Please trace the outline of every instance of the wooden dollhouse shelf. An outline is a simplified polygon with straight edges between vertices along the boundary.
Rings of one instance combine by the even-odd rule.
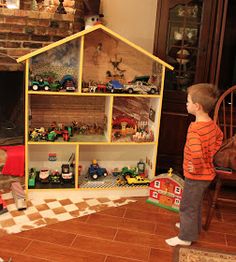
[[[131,190],[134,195],[146,188],[155,175],[160,120],[165,72],[165,68],[174,69],[168,64],[105,27],[99,25],[63,39],[22,57],[16,61],[20,62],[25,61],[25,111],[27,112],[25,120],[25,138],[26,155],[25,168],[27,191],[33,192],[37,191],[60,190],[107,189],[115,190],[122,193]]]

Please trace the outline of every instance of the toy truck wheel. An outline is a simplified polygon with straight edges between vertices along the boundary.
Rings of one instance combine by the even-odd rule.
[[[49,91],[50,87],[47,85],[45,85],[44,88],[45,91]]]
[[[133,89],[131,88],[129,88],[128,91],[129,94],[132,94],[133,93]]]
[[[38,85],[34,84],[32,87],[32,90],[37,91],[39,89]]]
[[[98,174],[97,173],[93,173],[95,174],[92,174],[92,177],[95,181],[98,177]]]
[[[153,87],[150,91],[151,94],[155,94],[156,92],[156,91]]]

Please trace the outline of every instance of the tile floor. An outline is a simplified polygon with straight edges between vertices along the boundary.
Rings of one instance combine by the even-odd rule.
[[[79,198],[71,195],[69,198],[63,198],[63,197],[51,199],[35,199],[27,202],[27,209],[23,210],[17,210],[13,197],[11,192],[4,192],[6,193],[2,193],[2,199],[6,202],[7,206],[8,212],[0,215],[0,231],[8,233],[16,233],[27,230],[31,229],[45,226],[45,225],[67,220],[74,218],[83,216],[103,210],[109,207],[114,207],[124,205],[131,202],[136,200],[134,200],[116,197],[106,197],[102,198],[90,199]]]

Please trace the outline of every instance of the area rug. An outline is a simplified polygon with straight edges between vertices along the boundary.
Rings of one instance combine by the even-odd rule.
[[[174,253],[174,257],[173,261],[176,262],[236,262],[236,253],[231,253],[208,249],[202,249],[191,247],[177,247]]]
[[[131,202],[135,202],[136,200],[128,198],[111,197],[97,198],[91,198],[93,199],[85,198],[73,197],[73,196],[65,198],[65,197],[49,199],[39,199],[28,201],[27,205],[27,209],[18,211],[17,209],[11,192],[4,192],[0,189],[0,193],[2,193],[2,198],[6,202],[8,211],[5,213],[0,215],[0,235],[5,234],[18,233],[27,230],[45,226],[49,224],[53,224],[58,222],[67,220],[83,216],[101,211],[109,208],[110,207],[116,207],[125,205]]]

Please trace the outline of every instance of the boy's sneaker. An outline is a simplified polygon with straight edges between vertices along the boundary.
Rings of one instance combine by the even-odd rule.
[[[180,222],[177,222],[175,225],[176,228],[180,229]]]
[[[185,241],[178,238],[178,236],[168,239],[166,239],[165,242],[169,245],[173,247],[178,245],[189,246],[190,246],[192,242],[190,241]]]

